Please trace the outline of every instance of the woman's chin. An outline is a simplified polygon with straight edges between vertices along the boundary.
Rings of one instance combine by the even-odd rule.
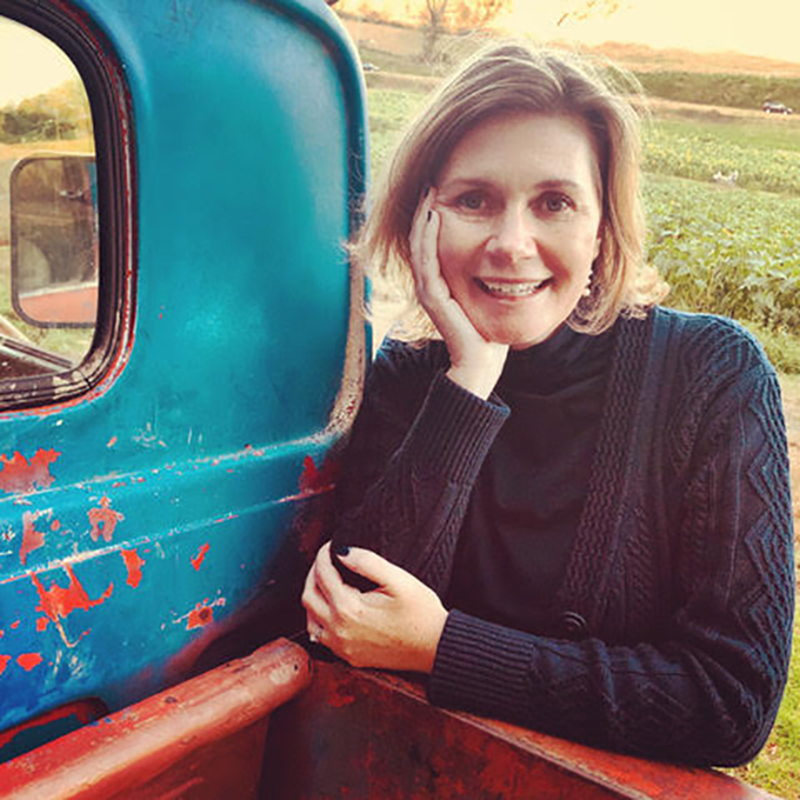
[[[560,324],[552,328],[537,326],[532,326],[516,328],[509,328],[505,326],[490,325],[486,326],[476,326],[483,337],[489,341],[499,344],[506,345],[515,350],[528,348],[541,343],[550,338],[560,326]]]

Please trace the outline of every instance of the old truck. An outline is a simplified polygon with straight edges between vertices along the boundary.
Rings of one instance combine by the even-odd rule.
[[[329,500],[336,478],[336,447],[355,414],[370,350],[370,332],[361,315],[364,285],[350,273],[345,243],[358,225],[369,167],[365,91],[357,53],[332,11],[320,0],[0,0],[0,595],[0,797],[274,797],[755,797],[761,794],[727,776],[608,754],[501,723],[438,710],[427,703],[420,685],[407,678],[354,669],[301,647],[303,618],[297,597],[307,564],[326,534]]]

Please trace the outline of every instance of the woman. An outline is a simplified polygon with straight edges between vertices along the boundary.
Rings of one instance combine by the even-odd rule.
[[[354,665],[426,672],[431,702],[517,722],[561,736],[650,757],[700,764],[734,765],[751,759],[763,745],[775,718],[787,675],[793,614],[792,525],[785,432],[776,377],[757,342],[737,324],[714,316],[684,314],[656,307],[663,285],[641,265],[642,231],[638,193],[638,133],[632,109],[581,62],[564,54],[532,52],[523,46],[505,45],[481,53],[446,84],[405,136],[362,235],[357,255],[377,276],[406,289],[412,306],[403,319],[406,340],[386,339],[376,359],[344,459],[339,525],[309,572],[303,599],[311,637]]]

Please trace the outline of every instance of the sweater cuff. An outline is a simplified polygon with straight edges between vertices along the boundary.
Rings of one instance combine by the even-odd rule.
[[[440,371],[434,378],[422,407],[406,438],[405,449],[413,454],[423,473],[445,475],[453,482],[468,483],[474,481],[490,447],[511,410],[494,395],[487,402],[454,383]]]
[[[524,700],[530,697],[530,678],[531,650],[530,635],[473,617],[457,610],[452,610],[449,614],[437,650],[427,689],[429,701],[436,705],[461,709],[481,715],[525,722],[531,716]]]

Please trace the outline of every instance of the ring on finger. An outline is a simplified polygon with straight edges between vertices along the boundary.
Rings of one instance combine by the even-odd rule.
[[[323,632],[323,628],[320,624],[316,624],[312,626],[309,632],[309,642],[316,643],[320,642],[321,636]]]

